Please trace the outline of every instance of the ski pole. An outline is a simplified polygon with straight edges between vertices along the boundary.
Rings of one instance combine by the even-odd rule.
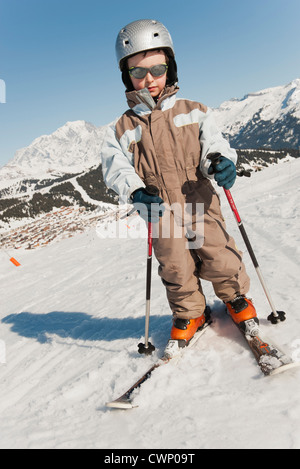
[[[146,284],[146,303],[145,326],[145,344],[139,343],[138,346],[138,350],[140,354],[145,354],[150,355],[156,349],[149,341],[149,331],[150,309],[151,286],[152,266],[152,252],[153,240],[152,223],[148,218],[148,244],[147,261]],[[146,187],[147,192],[152,195],[159,195],[159,189],[155,186],[151,185]]]
[[[223,188],[225,194],[236,220],[239,229],[244,241],[257,274],[264,291],[273,312],[268,316],[268,320],[273,324],[276,324],[280,321],[284,321],[286,318],[285,312],[281,311],[277,311],[267,287],[260,268],[252,247],[235,203],[231,194],[230,190]],[[219,163],[219,158],[221,155],[219,153],[210,155],[209,160],[210,158],[214,167]]]
[[[146,283],[146,303],[145,326],[145,344],[139,343],[138,346],[138,350],[140,354],[145,354],[149,355],[156,349],[149,341],[149,331],[150,309],[151,287],[152,265],[152,222],[148,221],[148,243],[147,260]]]
[[[259,279],[268,300],[272,310],[272,313],[268,316],[268,320],[275,324],[279,321],[283,321],[286,319],[284,311],[277,311],[267,287],[260,268],[252,247],[243,224],[233,199],[232,195],[230,191],[224,188],[224,191],[230,206],[234,214],[240,231],[250,256]]]

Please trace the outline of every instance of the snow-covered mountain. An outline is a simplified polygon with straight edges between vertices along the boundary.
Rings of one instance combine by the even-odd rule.
[[[8,180],[32,177],[42,178],[46,176],[50,178],[52,173],[56,176],[66,173],[79,173],[85,170],[101,163],[100,158],[100,151],[106,130],[106,126],[98,127],[90,123],[83,121],[76,121],[72,122],[68,122],[50,135],[44,135],[37,138],[28,146],[17,151],[12,161],[0,169],[0,187],[3,186],[3,180]]]
[[[279,86],[248,94],[241,99],[232,99],[221,104],[219,108],[213,110],[217,122],[223,133],[228,139],[234,148],[253,149],[265,147],[273,149],[291,148],[295,149],[300,147],[300,77],[285,86]]]
[[[14,181],[10,186],[0,190],[0,230],[6,231],[17,223],[23,225],[31,222],[36,219],[59,209],[72,208],[72,207],[81,213],[81,209],[88,212],[98,211],[100,207],[106,204],[117,204],[116,194],[112,191],[108,189],[103,180],[101,165],[96,166],[78,174],[68,174],[58,177],[50,177],[43,179],[30,178]]]

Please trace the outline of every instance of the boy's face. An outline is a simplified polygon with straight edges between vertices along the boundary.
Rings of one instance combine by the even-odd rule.
[[[165,87],[167,78],[167,73],[159,77],[153,77],[149,71],[145,78],[139,79],[130,76],[133,86],[135,90],[139,90],[147,88],[153,98],[160,96],[160,95]],[[132,67],[142,67],[149,68],[155,65],[162,64],[166,63],[166,57],[163,51],[150,51],[146,53],[146,55],[142,52],[128,59],[128,69]]]

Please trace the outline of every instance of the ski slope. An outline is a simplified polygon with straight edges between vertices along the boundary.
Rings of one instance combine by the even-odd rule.
[[[104,239],[92,228],[83,233],[32,251],[19,250],[8,252],[22,264],[15,268],[4,251],[0,251],[0,396],[0,448],[54,449],[209,449],[300,448],[300,368],[272,377],[263,377],[243,338],[215,297],[210,284],[203,284],[207,299],[214,311],[214,324],[200,340],[195,349],[188,350],[176,366],[171,363],[156,370],[135,396],[136,409],[126,411],[106,409],[105,402],[123,393],[153,362],[162,351],[169,337],[171,318],[163,287],[156,272],[157,264],[154,260],[153,272],[150,329],[150,340],[157,347],[154,355],[149,357],[137,355],[137,345],[144,337],[146,239]],[[232,192],[276,307],[287,312],[287,321],[274,327],[266,319],[270,309],[247,252],[244,257],[252,282],[250,294],[258,310],[262,329],[296,359],[300,360],[299,267],[300,241],[300,219],[299,196],[300,160],[295,160],[270,167],[248,178],[238,178]],[[227,202],[221,193],[223,211],[229,232],[233,234],[240,249],[246,250]]]

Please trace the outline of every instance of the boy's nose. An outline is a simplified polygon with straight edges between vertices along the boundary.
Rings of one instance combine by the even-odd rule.
[[[148,83],[154,81],[154,79],[150,72],[151,71],[149,71],[146,76],[145,78]]]

